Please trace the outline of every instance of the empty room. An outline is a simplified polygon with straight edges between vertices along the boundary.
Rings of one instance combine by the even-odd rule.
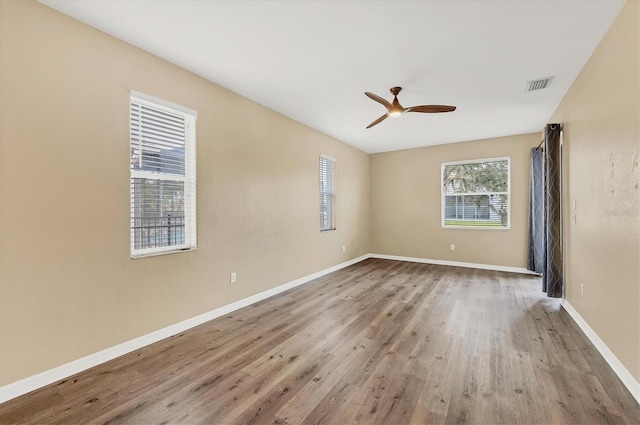
[[[640,424],[640,0],[215,1],[209,0],[0,0],[0,424]]]

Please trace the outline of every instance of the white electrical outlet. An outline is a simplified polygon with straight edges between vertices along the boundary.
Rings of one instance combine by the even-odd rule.
[[[584,295],[584,284],[582,283],[580,283],[580,287],[581,295]]]
[[[342,247],[342,251],[345,252],[346,252],[346,245],[343,245]]]
[[[237,275],[236,272],[232,272],[230,275],[230,282],[232,283],[236,283],[237,279]]]
[[[450,246],[450,250],[453,251],[455,251],[455,244],[451,244]]]

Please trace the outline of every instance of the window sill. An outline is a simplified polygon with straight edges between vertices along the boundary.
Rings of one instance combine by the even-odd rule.
[[[443,229],[450,230],[478,230],[501,231],[505,231],[510,230],[510,227],[487,226],[449,226],[441,225],[442,230]]]
[[[189,252],[197,250],[197,246],[192,248],[186,248],[174,250],[166,251],[151,252],[138,254],[131,254],[130,258],[133,259],[138,259],[162,255],[174,254],[186,252]]]

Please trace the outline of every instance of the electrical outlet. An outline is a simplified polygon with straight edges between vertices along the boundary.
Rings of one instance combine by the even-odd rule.
[[[584,284],[582,283],[580,283],[580,287],[581,295],[584,295]]]
[[[237,279],[237,275],[236,272],[232,272],[230,276],[230,282],[232,283],[236,283]]]
[[[451,244],[450,246],[450,250],[453,251],[455,251],[455,244]]]
[[[346,252],[346,245],[343,245],[342,247],[342,251],[345,252]]]

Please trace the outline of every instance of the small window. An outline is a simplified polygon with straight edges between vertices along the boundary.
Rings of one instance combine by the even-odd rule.
[[[132,91],[130,98],[130,158],[131,256],[135,257],[187,250],[196,249],[196,170],[195,155],[196,133],[195,123],[197,115],[195,111],[140,93]]]
[[[510,158],[495,158],[443,163],[441,168],[442,208],[442,226],[446,228],[467,228],[506,229],[510,228]]]
[[[319,158],[319,169],[320,209],[320,231],[336,230],[335,212],[336,170],[336,160],[324,154]]]

